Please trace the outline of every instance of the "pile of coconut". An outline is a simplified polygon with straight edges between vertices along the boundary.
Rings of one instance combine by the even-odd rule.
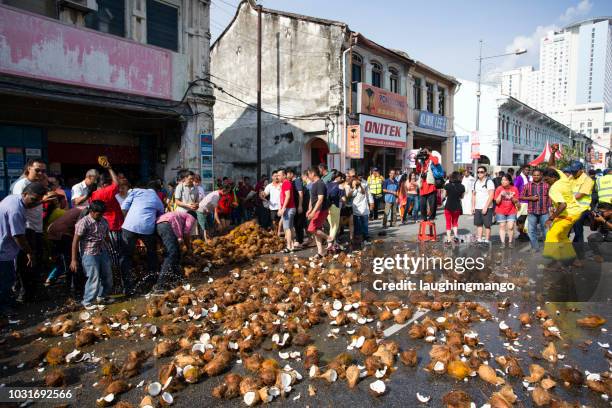
[[[522,378],[536,405],[568,406],[554,392],[554,386],[585,387],[606,397],[612,392],[610,373],[584,373],[573,367],[562,367],[555,374],[536,364],[530,364],[526,375],[517,354],[519,350],[520,325],[539,324],[548,344],[542,351],[542,359],[554,364],[563,359],[563,355],[557,352],[555,341],[563,337],[557,323],[543,308],[518,316],[515,325],[499,321],[499,330],[508,354],[493,357],[481,341],[475,324],[493,319],[491,312],[478,302],[377,300],[365,299],[356,285],[361,279],[360,257],[341,254],[318,260],[283,257],[258,261],[249,268],[231,270],[226,276],[198,286],[180,286],[148,301],[144,314],[123,310],[114,314],[82,312],[78,316],[64,315],[44,324],[38,331],[45,336],[60,336],[74,342],[75,351],[67,353],[57,346],[44,351],[42,367],[51,366],[46,378],[47,386],[61,386],[66,384],[61,366],[87,361],[99,363],[101,377],[96,386],[103,389],[97,405],[132,406],[121,399],[121,395],[135,387],[128,381],[142,372],[143,364],[149,359],[171,358],[170,362],[159,367],[156,378],[134,386],[142,392],[141,408],[172,404],[183,388],[213,378],[218,378],[211,396],[221,399],[241,399],[248,406],[269,402],[276,398],[301,398],[292,391],[298,382],[309,381],[308,396],[316,395],[318,384],[345,382],[348,388],[354,388],[362,381],[373,396],[388,394],[388,378],[403,367],[418,367],[419,363],[416,348],[402,350],[396,341],[384,337],[383,329],[393,324],[404,324],[418,311],[430,311],[429,315],[398,333],[430,345],[429,360],[420,367],[437,376],[447,375],[460,382],[473,377],[501,388],[489,397],[491,407],[512,407],[518,400],[506,377]],[[155,343],[150,349],[132,350],[122,363],[96,357],[94,352],[84,353],[79,349],[114,336],[137,342],[145,337]],[[319,351],[309,332],[312,327],[325,322],[329,326],[328,341],[346,342],[346,351],[322,361]],[[463,391],[452,391],[443,397],[442,405],[452,407],[472,407],[472,398]],[[607,322],[601,316],[591,315],[577,320],[578,325],[595,330]],[[248,374],[242,375],[231,371],[241,364]],[[431,397],[418,393],[415,399],[426,403]],[[264,350],[273,351],[273,356],[265,356]],[[497,307],[509,306],[504,302]]]
[[[205,242],[202,240],[193,240],[193,255],[186,255],[183,260],[185,266],[184,271],[186,276],[210,266],[218,266],[240,264],[251,261],[259,255],[277,252],[284,248],[284,242],[280,237],[273,233],[260,227],[255,221],[249,221],[238,226],[225,235],[213,238]]]

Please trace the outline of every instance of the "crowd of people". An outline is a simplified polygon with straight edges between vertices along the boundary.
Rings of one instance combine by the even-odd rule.
[[[382,234],[395,225],[435,220],[438,208],[443,209],[446,226],[445,243],[460,243],[459,220],[462,214],[473,215],[475,242],[490,245],[492,223],[498,223],[501,247],[513,247],[516,239],[529,241],[533,250],[539,250],[541,239],[547,243],[568,243],[573,230],[573,242],[582,242],[587,223],[595,232],[588,237],[591,242],[611,241],[612,174],[586,173],[580,161],[573,161],[565,168],[556,170],[554,153],[547,168],[521,167],[515,175],[512,169],[491,176],[485,166],[478,167],[476,179],[467,171],[444,175],[438,158],[426,147],[418,153],[414,170],[391,169],[385,178],[377,168],[372,168],[366,177],[349,168],[344,174],[321,164],[300,173],[294,169],[279,169],[252,184],[248,176],[236,182],[228,177],[217,180],[213,191],[204,191],[199,175],[187,170],[180,171],[175,180],[164,185],[158,178],[134,186],[101,155],[99,162],[102,171],[88,169],[83,180],[69,189],[62,186],[61,178],[48,174],[45,161],[38,159],[28,161],[22,177],[11,186],[11,194],[0,202],[0,308],[4,314],[9,313],[15,302],[35,302],[47,297],[46,286],[53,285],[64,274],[65,290],[89,310],[113,301],[111,295],[117,287],[127,296],[152,289],[152,294],[161,294],[181,281],[180,264],[181,251],[191,251],[191,239],[206,240],[252,218],[285,239],[285,253],[292,253],[315,242],[317,259],[329,253],[370,244],[369,222],[382,216]],[[162,266],[158,265],[158,247],[165,251]],[[145,261],[134,265],[134,254],[142,253]]]

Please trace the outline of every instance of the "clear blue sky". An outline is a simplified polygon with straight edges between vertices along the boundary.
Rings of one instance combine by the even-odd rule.
[[[492,55],[506,52],[518,47],[528,48],[528,54],[518,57],[503,58],[487,61],[483,68],[494,81],[494,71],[521,65],[538,65],[539,39],[547,30],[560,27],[572,22],[591,17],[612,15],[612,0],[606,0],[448,0],[382,0],[376,1],[354,0],[262,0],[264,7],[346,22],[350,28],[389,48],[403,49],[411,56],[447,74],[460,78],[475,80],[477,72],[478,40],[484,39],[483,55]],[[213,42],[231,19],[239,0],[212,0],[211,11],[211,29]]]

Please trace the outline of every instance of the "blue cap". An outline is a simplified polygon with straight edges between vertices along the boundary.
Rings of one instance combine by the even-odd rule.
[[[571,168],[570,172],[574,173],[584,169],[584,167],[582,163],[576,160],[572,160],[569,165],[570,170]]]
[[[562,172],[567,173],[571,173],[572,171],[570,166],[567,166],[563,168],[562,171]]]

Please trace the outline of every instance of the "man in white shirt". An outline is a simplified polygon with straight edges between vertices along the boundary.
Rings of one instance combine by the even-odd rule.
[[[81,183],[75,184],[72,188],[71,200],[74,206],[80,208],[85,208],[88,200],[92,192],[95,191],[95,185],[97,181],[99,175],[98,171],[94,169],[91,169],[87,171],[85,178]]]
[[[46,293],[42,285],[41,272],[41,268],[43,260],[43,208],[42,203],[50,198],[46,195],[41,204],[35,207],[27,209],[25,214],[26,220],[26,238],[34,256],[31,264],[29,266],[25,254],[22,250],[17,257],[17,276],[20,283],[20,291],[17,300],[21,302],[30,302],[46,298]],[[43,183],[47,182],[46,175],[46,163],[40,159],[31,159],[26,166],[25,176],[16,182],[13,186],[11,193],[15,195],[21,195],[28,184],[39,182]]]
[[[278,172],[274,172],[272,176],[272,182],[267,185],[261,195],[265,207],[267,202],[267,208],[269,209],[271,218],[274,225],[276,225],[279,219],[277,212],[280,208],[280,196],[281,184],[279,179]],[[278,223],[278,227],[277,231],[280,235],[280,229],[281,223]]]
[[[474,225],[477,227],[476,232],[476,241],[488,244],[490,241],[491,228],[493,213],[493,199],[495,188],[493,181],[488,177],[486,168],[483,166],[479,166],[477,170],[478,179],[474,182],[473,193],[472,212],[474,215]],[[485,238],[482,240],[482,234],[483,224],[485,229]]]
[[[464,175],[462,180],[462,184],[465,189],[465,193],[462,199],[462,207],[466,213],[472,210],[472,206],[474,186],[476,179],[474,178],[469,170],[465,170]]]

